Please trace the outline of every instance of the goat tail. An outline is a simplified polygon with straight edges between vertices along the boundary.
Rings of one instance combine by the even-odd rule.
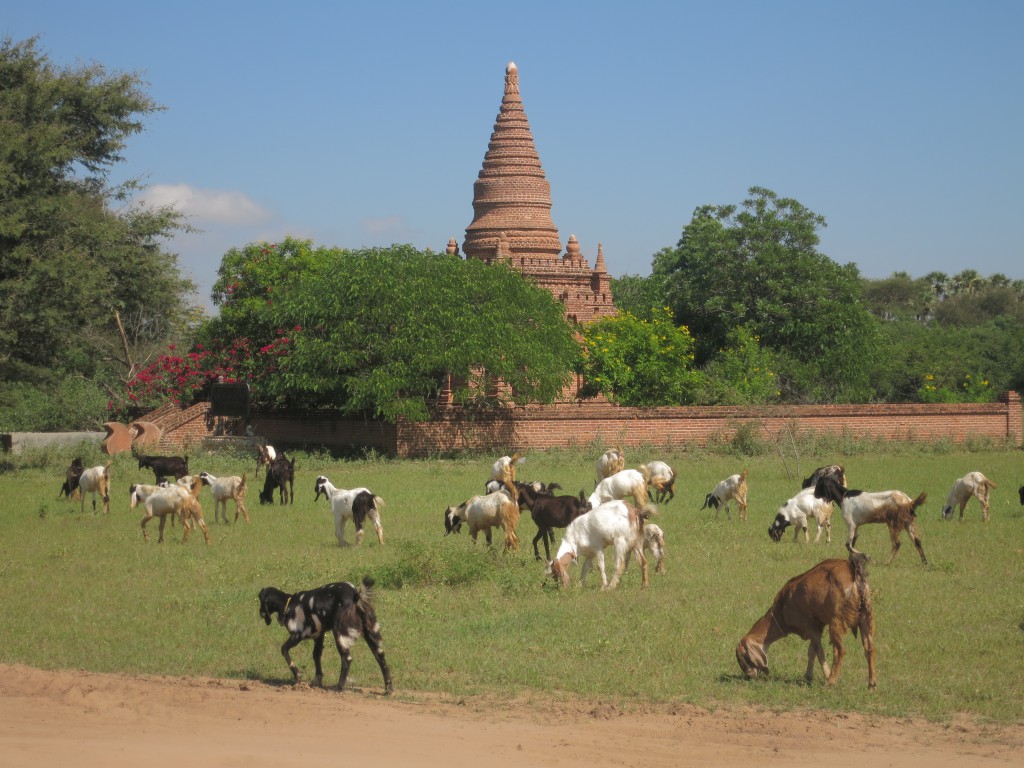
[[[243,491],[246,487],[247,475],[244,471],[242,477],[241,475],[241,480],[238,486],[238,491]]]
[[[925,502],[927,498],[927,492],[922,491],[917,498],[913,500],[912,505],[910,510],[910,514],[916,516],[916,511],[918,507],[922,506]]]
[[[657,506],[651,502],[646,502],[639,511],[639,517],[644,521],[657,515]]]
[[[373,498],[374,506],[378,511],[384,507],[384,500],[380,497],[374,494]]]
[[[741,478],[741,482],[745,484],[747,480],[748,476],[748,468],[744,468],[740,476]]]
[[[375,581],[371,576],[364,576],[361,585],[358,590],[358,600],[360,604],[368,607],[372,606]]]

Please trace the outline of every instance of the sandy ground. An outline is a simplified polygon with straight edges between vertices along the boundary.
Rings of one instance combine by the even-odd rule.
[[[487,701],[475,699],[462,703],[443,697],[401,693],[386,699],[378,687],[344,692],[247,681],[194,678],[136,677],[67,671],[49,672],[18,665],[0,665],[0,766],[104,768],[127,766],[315,767],[349,765],[499,768],[506,766],[681,766],[818,768],[822,765],[870,765],[878,768],[1024,766],[1024,726],[996,727],[964,721],[944,726],[909,720],[888,720],[830,713],[773,714],[754,710],[706,711],[684,705],[647,712],[624,712],[608,703]]]

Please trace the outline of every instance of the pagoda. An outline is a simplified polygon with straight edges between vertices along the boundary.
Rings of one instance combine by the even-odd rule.
[[[553,223],[550,185],[545,176],[520,96],[518,71],[514,62],[506,66],[504,94],[480,173],[474,185],[473,219],[467,228],[462,250],[466,257],[492,263],[503,260],[561,300],[569,321],[584,323],[614,314],[615,310],[601,244],[592,269],[574,234],[570,236],[563,253],[557,227]],[[458,254],[458,245],[453,237],[446,248],[449,253]]]

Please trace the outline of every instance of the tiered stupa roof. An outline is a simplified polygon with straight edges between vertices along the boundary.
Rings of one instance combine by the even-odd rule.
[[[582,323],[615,313],[610,291],[610,279],[605,268],[603,252],[599,245],[595,268],[591,269],[575,236],[570,236],[564,256],[558,231],[551,217],[552,204],[550,186],[545,176],[520,96],[518,70],[513,62],[506,67],[504,95],[480,172],[474,186],[474,219],[467,228],[463,249],[466,256],[492,263],[496,260],[506,261],[552,293],[565,304],[567,317]],[[457,254],[458,248],[453,238],[448,245],[447,252]]]

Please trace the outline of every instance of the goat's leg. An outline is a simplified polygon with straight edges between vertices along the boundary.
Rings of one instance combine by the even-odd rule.
[[[340,548],[346,546],[346,542],[344,536],[344,519],[338,515],[335,519],[335,531],[337,543]]]
[[[609,585],[606,572],[605,559],[603,549],[597,552],[595,558],[596,559],[601,576],[602,584],[602,589],[607,589]]]
[[[290,657],[290,650],[301,642],[301,638],[295,635],[291,635],[287,641],[281,646],[281,652],[287,664],[293,675],[293,682],[298,683],[301,679],[301,674],[297,666]]]
[[[808,646],[807,659],[807,665],[805,673],[805,679],[809,685],[813,683],[814,673],[814,666],[816,661],[820,664],[825,678],[827,679],[830,673],[830,668],[825,656],[820,637],[816,637],[811,639]]]
[[[322,669],[322,656],[324,644],[324,632],[314,637],[313,657],[315,669],[315,676],[311,683],[314,686],[321,686],[323,674]]]
[[[152,515],[147,513],[141,520],[141,526],[142,532],[144,536],[144,541],[148,542],[148,534],[146,529],[146,525],[149,520],[152,519]]]
[[[906,529],[912,540],[921,558],[922,563],[926,565],[928,564],[927,558],[926,558],[920,538],[916,529],[916,526],[912,520],[907,524]]]
[[[581,586],[585,583],[585,579],[589,571],[592,566],[592,558],[586,557],[581,567],[581,573],[580,582]]]
[[[394,689],[389,668],[387,664],[383,648],[379,625],[374,618],[373,627],[369,626],[364,622],[363,636],[375,658],[381,670],[383,676],[385,689],[385,695],[392,693]]]
[[[202,516],[201,515],[197,517],[197,523],[200,527],[203,533],[205,542],[206,544],[210,544],[210,538],[207,526]]]
[[[859,629],[868,669],[868,684],[869,690],[875,689],[877,684],[875,665],[875,649],[873,639],[874,626],[873,613],[869,597],[867,597],[861,612],[859,624]]]
[[[238,519],[239,513],[241,513],[246,523],[249,524],[251,523],[247,510],[244,503],[237,499],[235,500],[236,508],[235,523]]]
[[[543,537],[543,541],[545,548],[545,560],[550,562],[550,552],[547,539],[546,530],[542,528],[539,528],[537,533],[532,541],[536,560],[540,560],[538,543]]]
[[[826,672],[826,684],[829,685],[835,684],[839,676],[845,652],[844,646],[842,640],[842,636],[845,632],[845,628],[833,622],[829,627],[829,634],[833,652],[833,665],[830,673]],[[824,665],[822,671],[826,671]]]
[[[376,510],[371,510],[369,516],[374,526],[379,545],[384,545],[384,538],[382,526],[379,514]]]
[[[162,543],[164,539],[164,532],[166,521],[167,516],[161,514],[159,524],[159,532],[158,543]]]

